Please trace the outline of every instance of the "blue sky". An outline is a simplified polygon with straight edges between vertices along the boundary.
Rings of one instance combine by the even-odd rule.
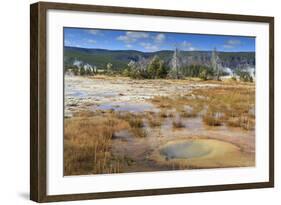
[[[182,50],[192,51],[195,50],[212,50],[215,48],[219,51],[227,51],[231,52],[246,51],[255,51],[255,37],[228,36],[199,34],[165,33],[167,32],[144,32],[132,31],[110,30],[93,29],[71,28],[64,28],[64,45],[69,46],[87,48],[95,48],[115,50],[136,50],[150,52],[161,50],[172,50],[176,47]]]

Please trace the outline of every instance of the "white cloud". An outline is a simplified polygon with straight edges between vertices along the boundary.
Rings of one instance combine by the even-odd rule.
[[[82,47],[81,44],[75,41],[66,40],[65,38],[64,42],[65,46],[76,47]]]
[[[102,32],[100,30],[90,29],[91,30],[87,30],[87,32],[93,35],[102,35]]]
[[[228,48],[229,49],[234,48],[242,43],[240,42],[242,41],[235,39],[229,39],[228,42],[227,40],[223,46],[224,48]]]
[[[129,44],[124,45],[128,48],[132,48],[133,46],[130,44]]]
[[[161,34],[157,34],[154,38],[155,43],[159,43],[159,44],[163,42],[165,39],[166,38],[164,34],[160,33]]]
[[[65,45],[70,45],[72,43],[70,41],[65,39],[64,42]]]
[[[236,45],[241,43],[240,40],[232,39],[233,40],[228,40],[227,43],[232,45]]]
[[[95,44],[96,42],[96,40],[90,39],[86,41],[88,42],[87,43],[91,44]]]
[[[148,38],[149,36],[149,34],[144,32],[126,32],[126,34],[121,36],[118,36],[117,39],[118,40],[122,41],[126,43],[130,43],[135,42],[139,39],[141,39]]]
[[[224,43],[223,47],[229,49],[234,48],[234,46],[233,45],[225,44]]]
[[[147,42],[143,42],[139,44],[146,50],[149,51],[155,51],[159,50],[159,49],[158,45],[152,44]]]
[[[193,47],[192,43],[186,41],[182,41],[184,42],[180,43],[179,47],[181,48],[179,49],[191,51],[195,50],[195,47]]]

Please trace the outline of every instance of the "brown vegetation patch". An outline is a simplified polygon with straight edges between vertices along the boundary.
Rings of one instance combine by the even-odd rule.
[[[177,119],[173,121],[173,127],[176,128],[184,128],[185,126],[185,125],[182,121],[181,119]]]
[[[164,118],[168,117],[167,109],[174,108],[178,112],[180,117],[186,118],[195,117],[202,114],[203,121],[208,125],[213,126],[219,126],[225,123],[228,126],[240,127],[247,130],[253,129],[255,122],[255,116],[253,112],[249,112],[255,107],[255,88],[254,84],[233,82],[224,83],[224,86],[199,88],[180,96],[156,96],[150,100],[156,106],[161,109],[160,116]],[[187,106],[193,109],[186,109]]]
[[[128,163],[124,160],[112,155],[111,150],[112,140],[114,133],[123,130],[130,130],[134,137],[141,138],[147,137],[147,132],[144,127],[143,117],[129,113],[123,115],[109,111],[107,112],[85,112],[77,113],[74,117],[65,119],[64,130],[64,175],[79,175],[96,174],[117,173],[122,172],[123,163]]]
[[[166,118],[173,117],[174,116],[172,112],[165,111],[161,111],[159,115],[161,118]]]
[[[208,112],[203,116],[203,120],[207,125],[212,126],[221,126],[223,123],[223,117],[222,113],[214,112]]]
[[[112,161],[112,157],[110,151],[111,143],[111,139],[114,132],[128,127],[127,123],[114,118],[106,118],[98,116],[96,117],[76,117],[65,120],[64,131],[64,175],[72,175],[79,174],[79,175],[103,173],[111,173],[120,172],[121,167],[118,161]]]
[[[196,117],[198,114],[198,110],[194,109],[190,109],[188,110],[185,109],[181,110],[179,114],[181,116],[179,117],[187,118]]]

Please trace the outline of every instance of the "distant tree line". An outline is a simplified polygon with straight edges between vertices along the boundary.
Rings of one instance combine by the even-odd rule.
[[[186,77],[196,77],[200,78],[204,80],[211,79],[215,75],[215,71],[211,66],[203,65],[184,65],[180,57],[179,51],[176,49],[171,60],[170,65],[162,60],[156,55],[150,60],[141,59],[138,61],[132,61],[128,64],[128,68],[125,69],[122,74],[131,78],[144,79],[170,78],[179,79]]]
[[[80,76],[89,75],[101,74],[112,75],[121,75],[129,77],[136,79],[161,79],[168,78],[179,79],[187,77],[195,77],[204,80],[214,79],[219,80],[221,76],[229,74],[223,70],[220,59],[218,56],[215,49],[212,53],[211,61],[210,65],[202,65],[196,64],[190,65],[186,65],[186,63],[182,63],[180,52],[176,49],[170,62],[165,62],[156,55],[152,59],[141,58],[136,61],[131,60],[125,69],[120,69],[114,68],[113,64],[109,62],[103,69],[98,69],[86,63],[82,63],[79,61],[72,65],[66,65],[65,68],[66,72],[69,72],[75,75],[82,75]],[[242,81],[249,82],[253,82],[253,78],[250,73],[244,70],[238,69],[235,74],[237,75],[231,78],[236,80],[238,78]]]
[[[161,60],[158,56],[154,56],[150,61],[144,60],[146,59],[141,59],[140,62],[136,62],[132,61],[128,64],[128,68],[127,68],[121,73],[124,75],[132,78],[141,79],[149,79],[166,78],[169,69],[167,65],[165,64],[163,60]]]

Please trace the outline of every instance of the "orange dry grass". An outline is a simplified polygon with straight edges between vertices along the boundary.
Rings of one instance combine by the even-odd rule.
[[[64,175],[84,175],[88,174],[109,173],[113,173],[120,172],[121,168],[120,162],[112,159],[113,157],[110,152],[111,144],[111,139],[114,132],[128,127],[127,123],[114,118],[108,117],[103,117],[97,116],[95,117],[76,117],[65,120],[64,141]]]
[[[161,113],[160,116],[156,113],[151,113],[147,115],[146,118],[148,121],[150,127],[157,127],[161,126],[164,119],[165,118],[161,117]]]
[[[207,125],[214,126],[219,126],[225,124],[232,126],[240,127],[247,130],[250,130],[254,128],[255,120],[255,115],[249,111],[255,106],[255,88],[254,84],[240,83],[233,82],[227,83],[223,82],[219,83],[222,86],[205,88],[200,88],[192,91],[192,93],[188,93],[183,96],[171,96],[169,97],[157,96],[150,100],[156,106],[161,109],[161,116],[166,117],[167,109],[173,108],[179,113],[180,117],[191,117],[202,116],[203,120]],[[185,109],[187,105],[190,109]]]
[[[192,96],[188,94],[185,96],[171,96],[169,97],[157,96],[151,99],[151,102],[156,106],[161,109],[161,114],[160,112],[161,117],[172,117],[174,113],[169,113],[168,114],[167,109],[174,109],[178,112],[180,113],[181,117],[196,117],[197,115],[203,108],[202,100],[197,98],[196,96]],[[192,107],[192,110],[186,110],[185,107],[186,106]]]
[[[241,86],[231,86],[219,87],[207,89],[198,89],[193,92],[196,95],[204,96],[201,103],[205,104],[206,109],[203,119],[206,124],[212,126],[219,126],[225,123],[229,126],[236,127],[240,127],[244,129],[249,130],[253,129],[255,124],[255,116],[249,111],[254,107],[255,103],[255,90],[254,86],[245,85]]]
[[[223,124],[223,117],[219,114],[221,113],[212,112],[208,112],[203,116],[203,120],[207,125],[212,126],[219,126]]]
[[[227,119],[227,125],[234,127],[241,127],[246,130],[253,130],[255,127],[255,119],[249,116],[240,116],[238,117],[232,117]]]
[[[127,162],[123,159],[112,155],[111,148],[112,138],[115,132],[128,129],[135,135],[133,136],[142,138],[147,136],[147,133],[144,127],[142,116],[135,115],[130,113],[123,115],[113,112],[81,112],[75,114],[74,117],[65,119],[64,130],[64,175],[81,175],[94,174],[117,173],[122,172],[122,166]]]

